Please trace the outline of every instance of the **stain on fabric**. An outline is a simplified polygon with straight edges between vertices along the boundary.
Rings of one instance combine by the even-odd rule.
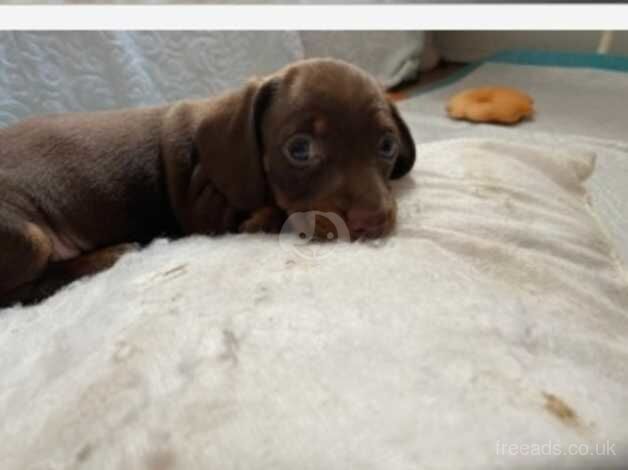
[[[564,424],[568,426],[575,427],[579,426],[579,422],[578,417],[575,411],[561,399],[554,394],[543,392],[543,395],[545,399],[545,409],[551,414],[560,420]]]

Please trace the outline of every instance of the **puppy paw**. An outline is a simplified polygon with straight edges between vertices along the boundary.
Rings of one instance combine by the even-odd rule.
[[[279,233],[286,219],[285,213],[277,207],[267,206],[269,207],[264,207],[252,213],[250,217],[240,224],[238,232],[242,233],[255,233],[259,232],[274,233]]]

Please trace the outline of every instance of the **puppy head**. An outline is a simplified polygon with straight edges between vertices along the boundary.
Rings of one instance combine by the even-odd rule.
[[[415,146],[407,127],[376,81],[362,70],[343,62],[323,59],[315,59],[296,63],[287,67],[268,79],[262,86],[266,88],[264,111],[259,123],[259,142],[267,183],[278,205],[288,213],[315,211],[336,213],[344,220],[353,239],[363,237],[373,238],[385,235],[394,227],[396,208],[389,182],[408,173],[415,162]],[[330,232],[337,235],[337,229],[325,218],[319,216],[316,220],[315,233],[326,238]]]

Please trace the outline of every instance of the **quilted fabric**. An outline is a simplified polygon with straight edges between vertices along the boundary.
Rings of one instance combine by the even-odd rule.
[[[327,56],[348,60],[362,66],[387,86],[393,86],[416,75],[419,67],[434,62],[423,54],[423,33],[395,31],[373,33],[355,32],[334,33],[320,32],[172,32],[168,31],[150,32],[4,32],[0,36],[0,126],[7,125],[32,114],[74,111],[83,111],[152,105],[187,98],[205,97],[239,85],[252,76],[263,76],[290,62],[308,57]]]
[[[0,32],[0,125],[6,125],[32,114],[117,108],[152,105],[186,98],[205,97],[239,85],[252,76],[267,74],[290,62],[303,58],[302,44],[296,32],[115,32]]]

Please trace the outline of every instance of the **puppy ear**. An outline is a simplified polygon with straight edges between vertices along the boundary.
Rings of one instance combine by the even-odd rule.
[[[200,165],[205,176],[226,199],[230,207],[241,210],[250,210],[263,206],[266,198],[267,190],[262,161],[262,142],[260,130],[264,112],[268,107],[277,84],[275,79],[261,80],[257,79],[251,81],[239,91],[233,92],[211,101],[210,105],[196,131],[195,142]]]
[[[391,175],[391,179],[397,179],[405,175],[411,170],[415,162],[416,157],[415,148],[415,143],[407,126],[400,116],[399,112],[394,104],[390,103],[391,111],[401,137],[401,148]]]

